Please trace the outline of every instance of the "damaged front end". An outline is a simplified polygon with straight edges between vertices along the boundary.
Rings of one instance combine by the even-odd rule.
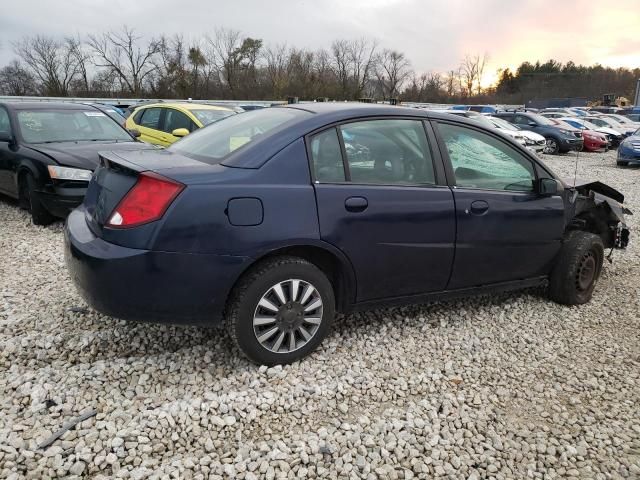
[[[567,210],[569,216],[567,223],[569,229],[588,231],[598,235],[602,238],[605,248],[625,249],[628,245],[630,233],[625,221],[625,215],[632,215],[631,211],[623,206],[624,195],[606,184],[597,181],[595,182],[576,182],[574,186],[565,185],[568,195],[569,208]]]

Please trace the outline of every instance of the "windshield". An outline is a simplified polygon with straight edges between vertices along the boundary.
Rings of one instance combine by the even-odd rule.
[[[290,108],[270,108],[256,110],[233,116],[222,122],[215,123],[205,128],[198,130],[172,145],[168,149],[206,163],[213,164],[219,163],[232,152],[246,145],[266,137],[269,132],[273,133],[284,128],[302,116],[310,115],[310,113],[302,110]]]
[[[468,118],[470,118],[470,119],[478,122],[490,128],[496,128],[496,125],[492,122],[487,117],[483,116],[473,116]]]
[[[113,120],[104,113],[96,110],[20,110],[17,114],[18,123],[21,135],[26,143],[46,143],[76,141],[133,141],[130,135]]]
[[[610,114],[608,117],[611,119],[613,119],[619,123],[624,125],[625,124],[631,124],[632,122],[628,119],[621,115],[615,114]]]
[[[203,109],[199,110],[195,109],[189,111],[205,126],[227,117],[235,114],[235,112],[230,110],[223,110]]]
[[[576,120],[572,119],[562,119],[563,122],[571,126],[572,127],[582,129],[586,129],[586,127],[580,122]]]
[[[592,130],[596,130],[600,127],[599,126],[589,121],[585,120],[580,120],[580,123],[586,127],[588,129]]]
[[[497,127],[513,131],[519,131],[520,129],[516,126],[503,119],[495,117],[491,117],[489,120],[494,123]]]
[[[533,121],[540,125],[554,125],[554,122],[547,118],[541,115],[535,114],[531,114],[532,113],[529,114]]]
[[[613,128],[617,128],[618,129],[622,127],[622,125],[615,120],[611,118],[607,118],[605,117],[600,119],[607,125]]]

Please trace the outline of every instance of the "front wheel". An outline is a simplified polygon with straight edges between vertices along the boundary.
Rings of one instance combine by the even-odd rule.
[[[560,149],[559,143],[555,138],[551,137],[546,137],[546,145],[544,151],[545,154],[548,154],[555,155],[559,153]]]
[[[332,285],[324,273],[314,265],[302,258],[286,256],[269,260],[254,268],[242,278],[232,294],[225,318],[226,327],[231,337],[241,351],[251,360],[257,363],[266,365],[287,364],[304,357],[316,348],[328,333],[335,314],[335,301]]]
[[[552,300],[565,305],[575,305],[587,303],[591,299],[596,284],[601,272],[604,258],[604,244],[599,236],[588,232],[578,231],[570,231],[565,239],[550,277],[549,288],[549,295]]]
[[[33,224],[43,226],[51,224],[55,219],[55,217],[49,213],[38,197],[36,180],[30,172],[21,177],[19,186],[20,188],[20,205],[28,210],[31,215]]]

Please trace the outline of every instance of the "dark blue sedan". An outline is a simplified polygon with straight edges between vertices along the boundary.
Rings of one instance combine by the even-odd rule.
[[[450,115],[389,106],[321,103],[262,109],[235,116],[193,133],[164,151],[103,152],[82,205],[69,216],[66,226],[66,257],[73,279],[88,303],[101,312],[131,320],[211,325],[223,320],[240,349],[252,360],[265,364],[289,363],[311,352],[326,337],[335,313],[386,305],[424,302],[439,298],[534,286],[549,282],[550,298],[569,305],[588,302],[602,268],[604,247],[625,247],[629,236],[624,221],[623,195],[598,181],[567,188],[536,156],[493,129]]]

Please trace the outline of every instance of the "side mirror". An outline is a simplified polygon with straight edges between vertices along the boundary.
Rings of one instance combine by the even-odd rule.
[[[182,137],[186,136],[190,133],[188,129],[184,128],[177,128],[179,129],[175,129],[172,131],[172,135],[176,137]]]
[[[0,131],[0,142],[5,142],[10,143],[10,144],[14,142],[14,138],[12,134],[9,132]]]
[[[537,126],[537,123],[533,121],[529,121],[528,124],[529,126],[533,127]]]
[[[550,196],[557,195],[563,188],[559,181],[555,179],[551,178],[542,178],[538,180],[537,185],[536,191],[539,195],[546,196]]]
[[[141,132],[139,130],[135,129],[128,129],[128,131],[134,138],[138,138],[141,136]]]

